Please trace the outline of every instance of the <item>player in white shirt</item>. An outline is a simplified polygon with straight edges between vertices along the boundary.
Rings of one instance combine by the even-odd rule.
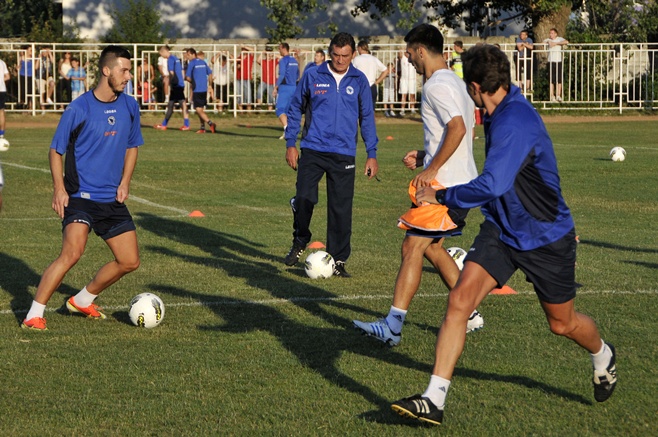
[[[0,76],[3,80],[0,80],[0,138],[4,138],[5,126],[6,119],[5,118],[5,106],[7,94],[6,82],[10,80],[10,75],[7,67],[4,61],[0,60]]]
[[[362,40],[358,42],[357,49],[359,55],[355,57],[352,63],[357,69],[363,72],[368,80],[371,89],[373,105],[374,109],[377,98],[377,85],[385,79],[389,71],[387,67],[378,59],[370,53],[368,43]]]

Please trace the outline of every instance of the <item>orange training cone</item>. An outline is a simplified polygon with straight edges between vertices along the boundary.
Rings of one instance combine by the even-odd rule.
[[[315,241],[308,245],[308,248],[311,249],[325,249],[326,247],[323,243],[319,241]]]
[[[188,217],[205,217],[205,216],[202,212],[198,210],[195,210],[188,214]]]
[[[389,136],[386,137],[386,140],[394,140],[394,137],[389,135]]]
[[[517,292],[510,287],[506,285],[502,286],[504,287],[498,288],[497,288],[491,291],[490,294],[502,295],[506,295],[517,294]]]

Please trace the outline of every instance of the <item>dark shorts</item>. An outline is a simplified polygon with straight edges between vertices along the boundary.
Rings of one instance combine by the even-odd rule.
[[[135,225],[126,205],[118,202],[104,203],[95,202],[90,200],[78,198],[69,198],[69,205],[65,208],[64,217],[62,224],[62,229],[72,223],[85,223],[88,227],[90,233],[92,228],[97,235],[106,240],[130,231],[136,230]]]
[[[549,62],[550,67],[549,78],[550,83],[555,84],[561,84],[562,82],[563,66],[562,62]]]
[[[170,93],[169,100],[174,102],[179,101],[184,101],[185,99],[184,91],[184,87],[172,86],[170,89]]]
[[[526,280],[533,284],[536,293],[541,301],[553,304],[558,304],[566,302],[575,298],[576,292],[575,274],[576,252],[576,236],[574,228],[560,239],[553,243],[528,251],[520,251],[509,246],[500,240],[500,232],[497,226],[488,221],[484,221],[481,226],[480,232],[476,238],[465,259],[476,263],[483,267],[498,283],[499,288],[503,286],[518,268],[526,275]]]
[[[1,110],[5,109],[6,103],[7,92],[0,92],[0,110]]]
[[[448,214],[449,216],[457,226],[457,228],[442,232],[432,231],[425,231],[417,229],[410,229],[406,231],[406,236],[413,236],[436,239],[447,237],[454,237],[462,235],[462,231],[466,224],[466,218],[470,209],[454,208],[456,209],[449,209]],[[413,203],[412,208],[416,207]]]
[[[194,92],[193,95],[193,102],[194,108],[204,108],[207,104],[207,92]]]

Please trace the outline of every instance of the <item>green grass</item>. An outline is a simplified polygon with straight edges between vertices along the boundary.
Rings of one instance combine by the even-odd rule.
[[[351,330],[352,318],[374,319],[389,310],[403,233],[394,225],[408,204],[406,188],[412,174],[400,164],[405,151],[422,146],[421,123],[379,123],[381,183],[357,177],[352,254],[347,266],[353,279],[307,280],[301,267],[287,268],[281,262],[291,243],[291,216],[287,200],[294,194],[295,173],[287,167],[277,120],[265,118],[220,123],[222,134],[201,136],[189,132],[142,130],[147,144],[141,150],[128,204],[136,220],[143,266],[107,290],[98,300],[110,316],[103,322],[68,316],[62,308],[66,298],[84,285],[111,254],[102,241],[92,235],[82,260],[71,270],[47,307],[48,333],[19,330],[43,269],[57,256],[61,245],[60,223],[50,208],[52,189],[46,154],[54,127],[17,128],[8,123],[9,151],[1,155],[6,183],[1,223],[0,281],[0,435],[388,435],[552,435],[559,436],[652,434],[658,412],[656,373],[658,321],[655,316],[658,236],[656,120],[549,124],[560,166],[564,193],[576,219],[580,239],[577,278],[582,285],[576,306],[596,320],[604,338],[618,347],[619,388],[608,402],[598,405],[593,399],[589,356],[575,345],[550,333],[531,287],[519,273],[508,283],[520,294],[488,297],[481,306],[486,329],[469,336],[453,380],[444,423],[438,431],[408,422],[390,412],[390,401],[424,390],[429,379],[437,327],[445,307],[446,290],[429,266],[408,317],[401,346],[389,350]],[[167,314],[161,327],[142,331],[129,324],[127,313],[129,298],[149,290],[164,299]],[[467,248],[477,232],[482,214],[473,209],[464,235],[448,244]],[[323,191],[313,221],[314,240],[325,241],[326,204]],[[611,163],[607,153],[613,145],[623,146],[629,153],[624,163]],[[476,140],[477,162],[483,161],[483,140]],[[361,173],[365,158],[362,145],[356,162]],[[186,217],[191,210],[203,211],[205,218]]]

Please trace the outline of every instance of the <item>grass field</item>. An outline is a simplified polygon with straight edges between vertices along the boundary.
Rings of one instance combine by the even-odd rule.
[[[54,131],[53,123],[19,128],[20,118],[8,120],[9,151],[0,155],[5,177],[4,208],[0,215],[0,435],[315,435],[388,436],[433,434],[486,436],[490,435],[629,436],[654,434],[658,421],[656,363],[658,359],[656,306],[658,269],[658,149],[656,119],[548,123],[558,157],[565,197],[573,212],[579,236],[577,309],[596,319],[603,336],[617,347],[619,384],[613,398],[599,405],[592,398],[590,357],[573,343],[550,334],[532,289],[518,273],[508,284],[519,294],[488,297],[481,306],[486,328],[469,336],[454,377],[443,426],[431,429],[404,420],[390,411],[390,401],[425,390],[430,375],[436,333],[445,305],[447,291],[429,265],[409,313],[401,346],[390,350],[352,330],[351,319],[373,319],[388,312],[404,233],[395,227],[397,218],[408,206],[406,187],[412,175],[399,161],[407,150],[422,147],[421,123],[378,121],[380,182],[357,176],[352,255],[346,266],[353,279],[308,280],[301,267],[287,268],[281,262],[291,243],[291,216],[287,200],[294,194],[295,173],[286,166],[278,121],[264,117],[220,123],[221,134],[200,136],[188,132],[143,130],[144,137],[128,203],[138,226],[142,266],[106,291],[97,301],[108,311],[108,320],[96,321],[70,316],[62,309],[65,299],[84,285],[111,254],[99,238],[92,236],[82,259],[67,276],[47,308],[48,333],[19,330],[43,270],[57,255],[61,246],[60,224],[50,207],[52,191],[46,152]],[[166,318],[159,328],[143,331],[129,324],[127,313],[130,297],[145,290],[157,293],[166,303]],[[468,248],[483,217],[473,209],[464,235],[448,244]],[[314,240],[325,241],[326,205],[323,192],[313,221]],[[629,152],[624,163],[611,163],[607,151],[616,144]],[[475,142],[477,162],[483,162],[483,141]],[[361,170],[366,156],[361,145],[356,166]],[[187,217],[192,210],[202,211],[204,218]]]

